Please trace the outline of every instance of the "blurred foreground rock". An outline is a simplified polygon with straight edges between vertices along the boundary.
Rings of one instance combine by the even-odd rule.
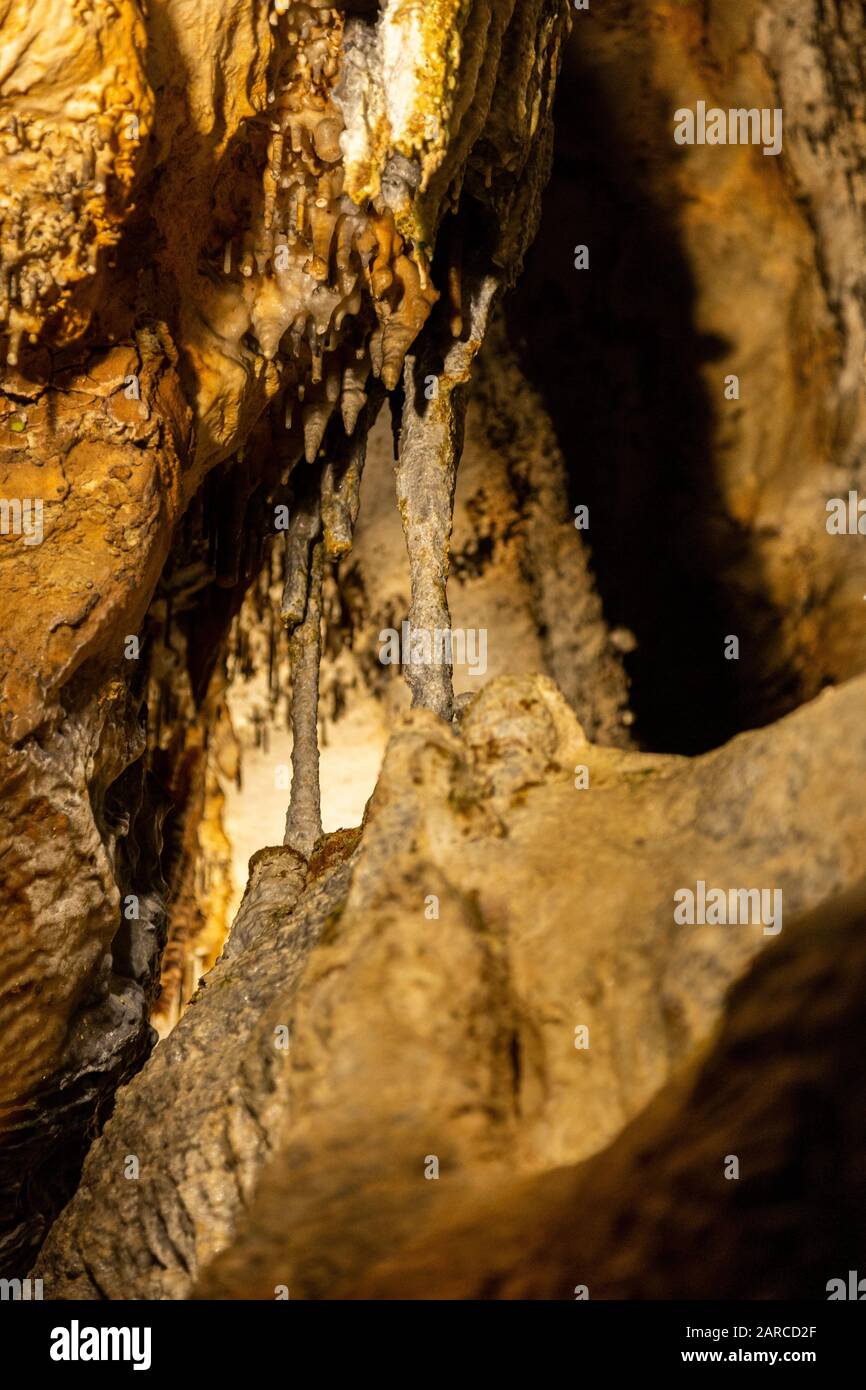
[[[500,1184],[481,1198],[467,1190],[440,1194],[423,1238],[333,1293],[334,1298],[390,1299],[826,1299],[842,1283],[849,1298],[849,1270],[861,1270],[866,1231],[866,1098],[861,1060],[866,1042],[866,883],[792,924],[789,934],[732,992],[718,1039],[702,1064],[688,1068],[606,1151],[588,1162],[534,1179]],[[242,1297],[242,1260],[231,1254],[203,1279],[202,1295]],[[251,1241],[242,1248],[249,1269],[264,1288],[267,1270],[258,1268]]]

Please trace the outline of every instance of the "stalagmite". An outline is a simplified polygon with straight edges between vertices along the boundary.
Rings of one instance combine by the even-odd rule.
[[[284,843],[308,859],[322,832],[319,776],[318,713],[319,669],[321,649],[322,588],[324,565],[324,546],[320,540],[313,547],[310,568],[310,579],[304,620],[293,632],[290,644],[292,679],[292,781],[290,803],[287,815]]]

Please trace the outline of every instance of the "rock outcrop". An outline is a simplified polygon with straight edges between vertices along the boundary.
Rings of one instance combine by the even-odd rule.
[[[289,1286],[293,1296],[327,1297],[416,1236],[420,1211],[438,1183],[425,1181],[425,1166],[438,1162],[439,1183],[487,1184],[510,1175],[546,1172],[602,1151],[708,1041],[720,1020],[726,989],[761,951],[775,952],[790,919],[855,884],[862,874],[864,735],[862,680],[825,695],[787,719],[696,760],[644,755],[591,746],[555,686],[541,678],[493,680],[468,708],[455,735],[427,712],[410,711],[392,739],[359,845],[330,838],[303,891],[299,861],[291,850],[267,850],[253,865],[251,884],[222,959],[169,1039],[119,1097],[114,1116],[90,1151],[78,1193],[53,1229],[37,1267],[49,1297],[183,1298],[218,1249],[221,1287],[272,1298],[275,1283]],[[701,879],[710,888],[779,890],[784,912],[778,924],[678,925],[674,894]],[[137,1181],[123,1175],[130,1153],[140,1160]]]
[[[504,1182],[482,1195],[465,1191],[439,1192],[425,1234],[378,1268],[361,1272],[330,1292],[335,1299],[679,1299],[684,1300],[825,1299],[858,1268],[866,1230],[864,1101],[860,1059],[865,1041],[866,888],[862,885],[791,925],[786,937],[731,993],[718,1037],[701,1063],[690,1067],[604,1153],[586,1163],[529,1180]],[[281,1265],[262,1268],[252,1240],[241,1258],[226,1257],[202,1278],[201,1297],[248,1297],[244,1276],[253,1273],[262,1292]]]

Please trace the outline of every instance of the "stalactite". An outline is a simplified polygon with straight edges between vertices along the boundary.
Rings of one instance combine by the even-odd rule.
[[[409,558],[411,595],[409,663],[404,668],[414,707],[426,707],[450,721],[453,710],[453,687],[450,654],[450,617],[446,593],[456,477],[462,447],[466,400],[465,389],[473,357],[481,346],[497,285],[495,277],[485,277],[473,297],[468,339],[454,341],[442,365],[435,344],[430,340],[419,353],[406,358],[405,395],[396,474],[397,496]],[[424,383],[436,382],[432,397],[428,401]]]
[[[311,550],[320,533],[321,525],[321,508],[318,471],[303,467],[292,476],[295,487],[295,499],[285,544],[286,577],[281,606],[281,619],[290,631],[303,621],[307,603],[311,557]]]
[[[437,651],[435,634],[451,631],[446,589],[456,472],[463,439],[464,405],[460,394],[444,391],[442,378],[437,378],[441,387],[436,408],[419,415],[412,390],[408,391],[404,408],[402,444],[396,470],[397,495],[409,557],[411,590],[409,663],[404,670],[412,695],[412,705],[431,709],[446,720],[452,717],[453,693],[451,666],[441,648]]]
[[[276,657],[277,653],[276,628],[274,620],[273,610],[269,605],[268,618],[268,656],[267,687],[269,699],[272,704],[276,687]]]
[[[407,349],[424,324],[438,295],[431,282],[425,247],[406,242],[382,193],[359,204],[345,193],[341,139],[344,121],[333,95],[341,72],[344,17],[341,8],[302,3],[278,4],[271,16],[274,45],[267,121],[268,141],[259,212],[243,236],[232,236],[221,253],[222,274],[236,285],[243,299],[238,337],[248,330],[266,359],[280,363],[285,385],[284,419],[290,430],[300,417],[306,461],[315,461],[330,418],[339,405],[347,435],[351,435],[365,400],[365,385],[371,373],[391,390],[398,382]]]
[[[372,391],[351,438],[344,441],[337,457],[328,458],[322,469],[321,505],[324,540],[328,559],[336,560],[350,551],[360,503],[360,490],[366,454],[368,436],[382,405],[385,392],[378,384]]]

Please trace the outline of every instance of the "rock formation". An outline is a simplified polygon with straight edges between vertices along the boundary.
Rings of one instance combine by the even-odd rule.
[[[699,1271],[698,1240],[757,1189],[710,1183],[740,1094],[782,1137],[755,1158],[770,1185],[796,1180],[798,1124],[780,1106],[851,1056],[857,974],[865,809],[866,552],[856,499],[864,494],[863,15],[808,0],[617,1],[580,12],[564,0],[45,0],[0,2],[0,520],[0,845],[5,928],[0,956],[0,1260],[4,1273],[37,1272],[52,1298],[347,1297],[439,1297],[568,1297],[575,1284],[630,1297],[737,1289],[812,1294],[833,1239],[792,1266],[784,1242],[808,1241],[818,1218],[798,1208],[765,1267],[740,1249]],[[779,151],[675,141],[674,112],[696,103],[783,113]],[[385,757],[346,821],[332,811],[328,745],[353,757],[352,718],[363,716]],[[781,894],[780,922],[678,922],[677,893]],[[257,816],[256,768],[281,799],[277,830],[261,831],[244,889],[229,821]],[[854,1164],[816,1196],[816,1209],[862,1230],[862,1196]],[[833,996],[810,1063],[791,1023],[813,986]],[[811,1161],[823,1172],[854,1122],[844,1093],[833,1091],[833,1132]],[[695,1197],[676,1240],[665,1215],[680,1181]],[[484,655],[451,660],[443,638],[484,636]],[[826,525],[831,498],[853,499],[854,528]],[[550,1249],[529,1277],[515,1250]],[[645,1169],[657,1194],[649,1216],[638,1199]],[[657,1275],[661,1248],[677,1250],[668,1280]]]
[[[862,886],[796,924],[784,943],[732,992],[718,1039],[709,1054],[677,1080],[597,1159],[522,1182],[506,1182],[473,1201],[466,1192],[438,1201],[442,1231],[429,1230],[398,1256],[332,1290],[333,1298],[416,1298],[821,1299],[829,1285],[857,1267],[864,1240],[863,1101],[859,1059],[864,1043],[864,920],[866,892]],[[248,1263],[225,1255],[200,1285],[205,1296],[250,1296],[250,1287],[234,1281],[252,1265],[247,1237]],[[731,1157],[741,1164],[738,1181],[725,1180]],[[273,1267],[256,1269],[263,1291]]]
[[[237,1292],[261,1265],[260,1297],[287,1283],[294,1295],[325,1297],[416,1231],[427,1155],[438,1158],[440,1182],[537,1172],[588,1157],[608,1144],[712,1034],[727,986],[759,951],[776,949],[761,926],[675,926],[671,906],[676,888],[694,881],[781,885],[786,913],[797,914],[859,881],[866,810],[859,789],[866,766],[862,680],[699,760],[633,754],[591,746],[554,686],[543,679],[493,681],[467,710],[455,735],[427,712],[410,712],[392,739],[361,837],[329,836],[305,877],[294,850],[267,849],[253,861],[250,883],[224,955],[173,1033],[119,1098],[114,1115],[88,1156],[78,1192],[50,1236],[36,1269],[56,1297],[173,1298],[187,1296],[196,1275],[235,1229],[254,1192],[245,1235],[223,1260],[240,1262]],[[590,791],[575,788],[575,765],[588,767]],[[123,1176],[128,1154],[140,1159],[139,1181]],[[575,1046],[579,1028],[588,1029],[589,1048]]]

